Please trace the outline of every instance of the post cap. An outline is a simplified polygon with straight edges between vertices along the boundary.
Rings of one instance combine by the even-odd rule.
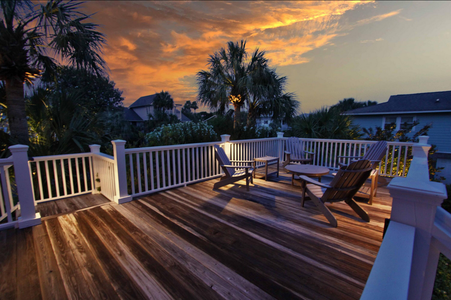
[[[19,144],[11,146],[9,148],[12,153],[17,152],[27,152],[29,147],[30,146]]]
[[[428,144],[427,141],[428,143],[429,136],[419,136],[419,140],[418,144]]]
[[[284,136],[284,132],[277,132],[277,138],[282,138]]]
[[[222,134],[224,135],[221,135],[221,141],[224,142],[229,142],[230,140],[230,135],[226,134]]]

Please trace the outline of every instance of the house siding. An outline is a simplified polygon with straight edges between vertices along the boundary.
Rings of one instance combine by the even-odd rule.
[[[149,114],[152,114],[153,116],[154,110],[153,112],[153,107],[147,106],[146,107],[132,108],[134,112],[138,115],[145,121],[149,120]]]
[[[386,115],[387,116],[395,116],[397,117],[410,116],[414,115],[419,124],[415,128],[411,135],[421,129],[428,124],[432,124],[432,127],[428,130],[429,143],[437,146],[437,150],[441,152],[451,152],[451,113],[436,113],[432,114],[412,114]],[[381,127],[383,118],[385,115],[378,115],[376,116],[353,116],[353,123],[360,126],[362,128],[372,128]]]

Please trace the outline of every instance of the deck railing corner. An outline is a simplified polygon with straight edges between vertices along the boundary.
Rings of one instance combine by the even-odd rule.
[[[37,225],[41,223],[41,218],[40,213],[36,213],[31,180],[29,164],[28,163],[28,146],[19,144],[19,145],[10,146],[9,149],[12,154],[12,159],[14,167],[15,179],[17,186],[17,191],[20,202],[20,207],[21,215],[18,220],[19,229]]]

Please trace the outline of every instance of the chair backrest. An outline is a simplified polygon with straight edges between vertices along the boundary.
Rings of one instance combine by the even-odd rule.
[[[372,170],[372,163],[368,160],[359,160],[351,163],[350,165],[342,167],[337,173],[336,175],[329,185],[332,187],[327,189],[321,198],[323,202],[333,202],[345,200],[350,199],[354,196],[370,175]]]
[[[385,156],[387,148],[387,142],[385,141],[379,141],[376,143],[371,145],[366,152],[362,159],[373,161],[380,161]]]
[[[218,145],[214,145],[216,151],[215,152],[215,156],[223,170],[226,174],[229,177],[233,176],[235,172],[235,168],[225,167],[222,166],[227,165],[231,165],[231,163],[223,148],[222,148]]]
[[[302,140],[296,137],[291,137],[286,140],[286,151],[290,152],[292,157],[303,159],[305,158],[304,149],[304,145]]]

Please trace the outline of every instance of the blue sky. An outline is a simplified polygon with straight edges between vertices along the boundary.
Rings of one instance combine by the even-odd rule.
[[[177,103],[196,100],[197,88],[195,81],[196,72],[206,68],[208,56],[226,45],[228,41],[246,40],[248,49],[252,51],[257,47],[267,53],[271,67],[276,68],[278,73],[288,77],[287,91],[295,93],[301,104],[300,111],[306,112],[334,104],[344,98],[352,97],[359,101],[371,100],[381,102],[387,101],[390,95],[397,94],[450,90],[451,82],[451,61],[450,57],[451,41],[451,2],[443,1],[431,2],[409,1],[353,2],[349,1],[313,2],[296,1],[286,2],[266,1],[258,2],[228,1],[173,2],[119,1],[92,1],[83,5],[86,13],[96,13],[92,20],[101,25],[100,30],[106,34],[108,44],[103,51],[110,70],[110,77],[124,93],[124,104],[128,106],[139,97],[164,90],[170,92]]]

